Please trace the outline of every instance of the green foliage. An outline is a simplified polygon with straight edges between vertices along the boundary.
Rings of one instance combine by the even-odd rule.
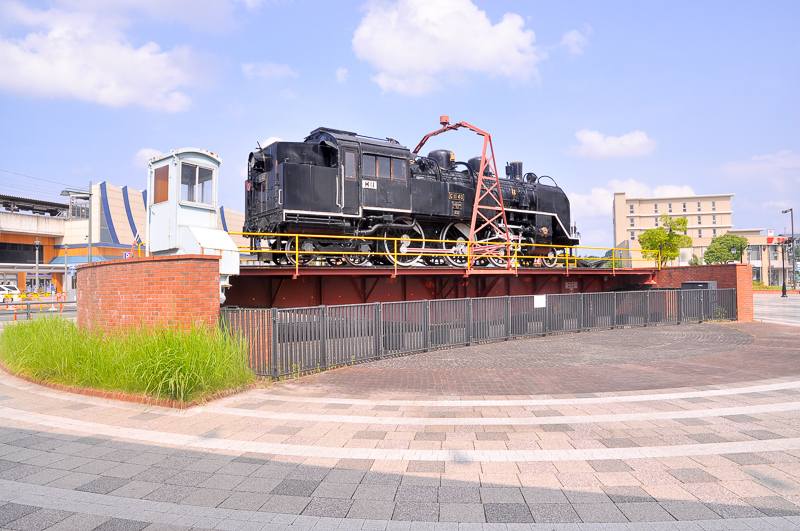
[[[742,249],[746,249],[748,242],[746,238],[729,233],[724,234],[724,235],[714,238],[710,244],[704,255],[704,259],[707,264],[727,263],[729,261],[740,261],[743,253]],[[730,253],[732,248],[736,249],[734,253]]]
[[[695,254],[693,254],[691,259],[689,260],[688,264],[689,266],[693,266],[702,265],[703,261],[701,258],[700,258]]]
[[[639,239],[640,244],[643,250],[642,254],[644,259],[653,260],[658,260],[660,251],[660,262],[662,266],[668,261],[677,258],[680,254],[680,248],[692,247],[692,239],[682,233],[686,231],[687,225],[687,219],[683,217],[675,218],[670,218],[666,213],[660,216],[660,227],[649,229],[642,234]]]
[[[186,402],[207,398],[222,390],[239,388],[253,381],[254,377],[248,366],[245,347],[221,331],[196,328],[186,331],[163,328],[111,333],[96,332],[78,329],[75,324],[58,317],[45,317],[6,326],[0,338],[0,359],[12,370],[39,380],[44,380],[65,385],[100,389]]]

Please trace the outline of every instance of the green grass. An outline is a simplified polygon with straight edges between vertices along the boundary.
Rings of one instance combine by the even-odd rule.
[[[168,328],[142,329],[125,332],[95,332],[76,328],[75,324],[58,317],[47,317],[6,326],[0,337],[0,358],[9,369],[32,378],[66,385],[122,392],[184,402],[207,398],[223,390],[239,388],[254,381],[254,375],[249,369],[244,346],[222,332],[198,328],[187,330],[173,330]]]

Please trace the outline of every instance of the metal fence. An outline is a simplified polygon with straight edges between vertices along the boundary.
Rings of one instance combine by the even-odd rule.
[[[33,319],[48,315],[58,315],[64,317],[77,317],[77,304],[75,300],[67,301],[51,300],[40,300],[38,301],[13,301],[0,303],[0,322],[9,322]]]
[[[720,320],[736,320],[736,289],[718,289],[541,295],[380,303],[283,309],[242,309],[226,307],[220,310],[221,326],[233,336],[241,338],[248,348],[251,367],[257,374],[278,378],[409,353],[531,336],[612,328]]]

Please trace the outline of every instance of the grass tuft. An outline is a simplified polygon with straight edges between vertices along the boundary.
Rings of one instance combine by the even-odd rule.
[[[223,390],[237,389],[254,381],[254,376],[249,368],[244,345],[221,331],[197,327],[189,330],[175,330],[168,328],[145,328],[121,332],[106,332],[78,329],[74,323],[58,317],[44,317],[40,319],[7,325],[0,336],[0,357],[9,369],[32,378],[66,385],[121,392],[183,402],[205,399]]]

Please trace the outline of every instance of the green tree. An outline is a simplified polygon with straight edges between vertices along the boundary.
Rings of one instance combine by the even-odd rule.
[[[686,217],[670,218],[666,213],[660,216],[660,227],[648,229],[640,236],[639,241],[643,250],[642,254],[645,259],[658,260],[660,250],[660,262],[663,266],[668,261],[677,258],[680,254],[680,248],[692,247],[692,239],[683,234],[687,228],[687,221]]]
[[[724,235],[714,238],[710,244],[704,255],[704,259],[707,264],[712,264],[725,263],[729,261],[741,261],[743,250],[747,248],[748,243],[747,239],[741,236],[736,235],[729,233],[724,234]],[[736,249],[732,254],[731,249]]]
[[[695,254],[693,254],[691,259],[689,260],[688,265],[692,266],[701,265],[702,265],[702,259],[700,258]]]

